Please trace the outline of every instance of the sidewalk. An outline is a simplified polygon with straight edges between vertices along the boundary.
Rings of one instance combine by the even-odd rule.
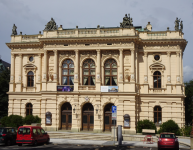
[[[94,145],[109,146],[107,145],[111,146],[114,145],[114,141],[105,141],[89,140],[81,140],[65,139],[50,139],[50,142],[54,144],[67,144],[84,145]],[[123,141],[122,144],[123,146],[127,146],[144,147],[157,147],[157,142],[156,142],[152,144],[146,144],[144,141],[144,143],[140,141]],[[188,139],[181,139],[184,141],[178,140],[181,142],[186,143],[190,145],[190,139],[188,143]],[[180,148],[185,148],[189,149],[190,147],[186,145],[181,145],[180,143]],[[115,142],[115,145],[118,145],[118,142]]]

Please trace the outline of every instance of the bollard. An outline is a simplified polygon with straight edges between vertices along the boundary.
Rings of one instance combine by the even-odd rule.
[[[118,125],[118,145],[122,145],[122,125]]]

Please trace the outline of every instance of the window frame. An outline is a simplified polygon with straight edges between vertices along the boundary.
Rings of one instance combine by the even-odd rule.
[[[116,85],[112,85],[112,80],[113,82],[112,78],[114,77],[117,77],[117,81],[118,83],[118,74],[114,75],[112,75],[112,70],[115,69],[116,69],[116,73],[118,68],[117,65],[117,63],[115,59],[109,58],[111,59],[107,59],[104,64],[104,85],[107,86],[117,86],[117,84],[116,82]],[[106,85],[105,81],[106,77],[110,77],[110,85]],[[109,61],[112,60],[114,61],[110,64],[110,68],[106,68],[106,63]],[[110,70],[110,75],[105,75],[105,70]],[[116,68],[112,68],[112,64],[115,63],[116,63]]]
[[[31,103],[27,103],[26,106],[26,116],[29,115],[33,115],[33,105]],[[28,105],[29,105],[29,106],[28,107]],[[31,106],[30,107],[30,105],[31,105]]]
[[[61,81],[62,85],[70,86],[74,86],[74,81],[72,85],[70,83],[70,77],[73,77],[74,79],[74,68],[75,67],[71,68],[68,66],[71,64],[73,64],[74,67],[74,64],[73,60],[69,59],[65,59],[62,63],[62,67],[61,77]],[[67,84],[64,84],[63,81],[63,77],[67,77]],[[67,70],[67,75],[63,75],[63,70]],[[70,70],[73,70],[73,75],[70,75]],[[66,64],[67,64],[67,68],[64,68],[63,65]],[[69,61],[67,60],[70,60],[70,63],[65,63],[65,62]]]
[[[160,71],[155,71],[153,75],[153,86],[154,88],[158,88],[162,88],[162,84],[161,73]],[[156,80],[156,87],[155,86],[154,82],[155,83],[154,81],[156,77],[157,82]],[[159,81],[158,79],[159,79],[160,76],[160,83]],[[160,84],[160,87],[159,86],[159,82]],[[160,74],[161,75],[158,74],[159,72]],[[156,73],[157,73],[157,74],[156,75]]]
[[[161,122],[162,122],[162,108],[160,106],[155,106],[153,109],[154,110],[154,113],[153,114],[154,114],[154,122],[155,124],[161,124],[159,123],[159,113],[161,113]],[[155,118],[157,118],[156,122],[155,122]],[[161,110],[159,111],[159,107]],[[155,116],[155,113],[156,113],[156,116]],[[155,110],[156,109],[156,110]],[[156,123],[157,122],[157,123]]]
[[[84,59],[82,70],[82,85],[89,86],[95,86],[96,82],[95,84],[96,81],[96,77],[95,79],[96,73],[96,68],[95,61],[92,59],[86,59],[85,61]],[[91,63],[88,63],[88,68],[84,68],[84,63],[85,65],[86,61],[88,61],[91,60]],[[88,84],[84,84],[84,77],[88,77],[88,78],[87,81],[88,79]],[[91,79],[94,77],[95,83],[94,81],[94,85],[91,84]],[[84,75],[84,70],[88,70],[88,75]],[[95,74],[93,75],[91,75],[91,70],[94,70]],[[89,67],[91,66],[89,65],[94,64],[94,68]]]
[[[27,87],[34,87],[34,75],[33,71],[29,71],[27,74]],[[33,76],[32,74],[30,75],[29,73],[33,73]]]

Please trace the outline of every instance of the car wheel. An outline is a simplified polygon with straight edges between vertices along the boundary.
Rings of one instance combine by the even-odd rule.
[[[37,146],[37,141],[34,141],[33,146]]]
[[[11,140],[8,139],[6,143],[7,146],[10,146],[11,144]]]
[[[161,150],[161,148],[158,148],[158,150]]]
[[[22,146],[22,143],[19,143],[18,146]]]
[[[46,144],[49,144],[50,140],[49,137],[46,142]]]

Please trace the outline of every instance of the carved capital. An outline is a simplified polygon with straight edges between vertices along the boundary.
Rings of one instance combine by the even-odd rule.
[[[170,57],[171,52],[169,50],[167,53],[168,58],[169,57]]]
[[[38,54],[38,57],[41,58],[41,54],[42,53]]]
[[[22,54],[18,54],[19,58],[23,57],[22,56]]]
[[[178,56],[179,58],[180,52],[176,52],[176,56]]]
[[[123,49],[119,49],[120,53],[124,52],[123,51]]]
[[[76,49],[74,50],[77,55],[79,50],[77,49]]]
[[[99,53],[100,55],[100,49],[96,49],[98,55]]]
[[[47,50],[44,50],[44,55],[47,55]]]
[[[11,57],[14,58],[14,54],[11,54]]]
[[[144,52],[144,57],[147,57],[148,53],[149,52]]]
[[[53,50],[54,54],[57,54],[57,50]]]

